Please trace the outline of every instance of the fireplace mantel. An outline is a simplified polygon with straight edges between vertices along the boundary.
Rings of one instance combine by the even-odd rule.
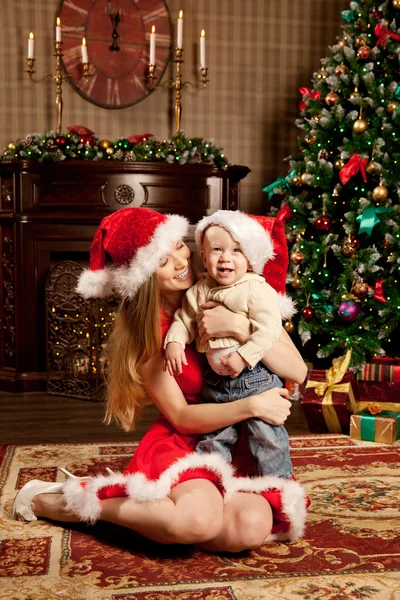
[[[46,389],[46,352],[45,285],[50,269],[57,261],[88,257],[91,243],[97,227],[103,217],[123,207],[144,206],[163,212],[182,214],[194,225],[201,217],[221,208],[235,210],[239,205],[239,183],[250,171],[248,167],[233,165],[223,172],[209,165],[171,165],[163,163],[136,163],[112,161],[74,161],[50,164],[19,160],[8,160],[0,162],[1,282],[0,318],[2,334],[0,342],[0,391],[22,392]]]

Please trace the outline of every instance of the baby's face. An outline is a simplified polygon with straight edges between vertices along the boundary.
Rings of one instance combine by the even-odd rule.
[[[233,239],[230,233],[220,226],[211,226],[206,231],[204,235],[203,248],[201,252],[201,256],[209,274],[221,285],[230,285],[241,279],[250,268],[249,263],[241,248],[240,244]]]

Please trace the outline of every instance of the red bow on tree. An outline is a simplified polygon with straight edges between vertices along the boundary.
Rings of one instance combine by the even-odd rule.
[[[385,38],[389,36],[393,38],[393,39],[400,40],[400,35],[397,34],[392,32],[385,27],[385,26],[381,24],[377,24],[375,27],[374,32],[376,37],[378,38],[375,45],[379,45]]]
[[[375,286],[372,288],[374,292],[374,299],[379,302],[381,303],[385,303],[388,301],[387,300],[384,295],[383,285],[385,281],[384,279],[380,279],[375,282]]]
[[[142,142],[144,142],[151,138],[155,137],[154,136],[153,134],[147,133],[148,134],[140,135],[133,135],[127,138],[132,144],[136,145]]]
[[[306,97],[300,102],[299,107],[301,111],[306,108],[306,104],[305,100],[309,99],[310,98],[318,100],[320,100],[320,92],[318,91],[311,91],[309,88],[301,87],[300,86],[299,91],[303,97]]]
[[[369,160],[361,158],[358,154],[353,154],[346,165],[340,170],[339,175],[342,185],[344,185],[354,176],[360,171],[365,183],[367,181],[366,172],[365,168],[368,161]]]
[[[285,224],[286,220],[291,219],[293,216],[290,206],[288,204],[284,204],[281,208],[276,215],[276,218],[283,222]]]

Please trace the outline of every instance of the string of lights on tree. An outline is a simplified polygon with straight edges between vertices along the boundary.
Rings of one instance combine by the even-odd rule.
[[[375,354],[400,354],[400,295],[399,291],[400,265],[400,146],[400,0],[389,0],[378,4],[372,0],[358,0],[340,14],[344,20],[343,33],[332,47],[330,56],[322,59],[319,71],[314,73],[311,88],[301,87],[300,115],[295,124],[303,132],[299,142],[300,154],[289,158],[290,168],[287,176],[276,181],[264,188],[271,200],[276,193],[281,196],[281,208],[270,211],[285,222],[290,251],[290,265],[288,281],[299,310],[294,320],[284,323],[288,332],[293,333],[297,330],[303,345],[314,342],[318,348],[317,356],[321,359],[352,349],[352,365],[356,368]]]
[[[230,164],[225,155],[222,148],[210,140],[186,137],[182,131],[172,137],[162,140],[151,134],[135,135],[113,141],[106,139],[99,140],[90,129],[83,126],[68,126],[67,132],[59,135],[52,131],[28,134],[25,138],[9,143],[0,157],[1,160],[8,159],[22,159],[59,162],[66,160],[85,160],[92,161],[107,160],[131,162],[162,162],[172,164],[205,164],[212,165],[222,170],[227,168]]]

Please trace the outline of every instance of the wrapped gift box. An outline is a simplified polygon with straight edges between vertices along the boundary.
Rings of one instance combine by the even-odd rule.
[[[388,357],[379,357],[372,363],[366,363],[352,383],[352,389],[356,405],[355,413],[368,408],[370,403],[377,403],[382,410],[389,410],[395,412],[400,412],[400,364],[398,364],[398,359],[392,359]]]
[[[400,414],[394,413],[387,411],[383,411],[376,414],[371,414],[369,410],[364,410],[359,413],[351,415],[350,422],[350,437],[357,440],[372,441],[381,443],[392,444],[398,439],[400,439]]]
[[[350,361],[351,350],[345,356],[339,359],[334,359],[332,368],[325,370],[312,369],[309,373],[308,379],[302,400],[302,404],[310,431],[314,433],[349,433],[350,416],[354,409],[354,399],[352,393],[351,383],[354,378],[354,372],[347,369]]]

